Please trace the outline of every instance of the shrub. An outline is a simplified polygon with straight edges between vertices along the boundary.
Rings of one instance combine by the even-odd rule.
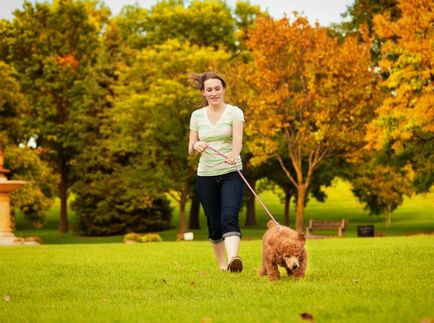
[[[143,235],[140,239],[143,242],[158,242],[162,241],[162,239],[160,235],[156,233],[151,233]]]
[[[124,238],[124,242],[130,241],[141,242],[141,235],[137,233],[131,232],[126,234],[125,234]]]
[[[154,232],[169,229],[172,216],[172,210],[169,202],[166,197],[162,195],[156,196],[147,196],[145,188],[138,186],[134,187],[127,182],[120,176],[109,176],[100,180],[84,181],[78,181],[74,187],[76,198],[72,205],[78,218],[80,227],[85,235],[97,236],[123,234],[130,232]]]

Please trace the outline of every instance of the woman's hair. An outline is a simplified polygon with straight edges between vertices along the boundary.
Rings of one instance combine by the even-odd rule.
[[[204,90],[204,82],[210,79],[215,79],[220,80],[224,89],[226,89],[226,83],[224,79],[218,74],[214,72],[206,72],[204,73],[189,73],[190,78],[192,79],[195,84],[194,85],[194,86],[202,91]]]

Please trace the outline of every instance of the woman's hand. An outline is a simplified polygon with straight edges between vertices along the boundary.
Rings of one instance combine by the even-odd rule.
[[[228,154],[226,160],[225,158],[225,163],[232,164],[230,165],[235,165],[236,163],[237,157],[235,153],[232,152]]]
[[[197,151],[201,153],[204,151],[208,148],[208,144],[205,142],[199,141],[197,141],[193,144],[193,148],[196,152]]]

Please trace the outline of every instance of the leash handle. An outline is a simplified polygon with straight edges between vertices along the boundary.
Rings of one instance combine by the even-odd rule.
[[[280,225],[276,220],[268,209],[254,190],[248,182],[244,176],[241,172],[236,166],[237,165],[232,165],[236,170],[252,193],[259,202],[266,212],[276,225],[278,227],[278,231],[280,231]],[[214,148],[208,145],[208,147],[207,148],[211,150],[220,156],[226,159],[227,159],[227,156],[224,155]]]

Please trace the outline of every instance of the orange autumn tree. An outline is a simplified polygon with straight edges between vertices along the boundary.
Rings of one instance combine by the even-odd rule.
[[[311,26],[305,18],[296,16],[292,23],[287,17],[277,21],[270,18],[259,18],[250,33],[247,45],[251,52],[251,62],[245,66],[246,72],[239,75],[240,78],[247,79],[251,87],[246,96],[249,101],[246,111],[246,131],[250,136],[249,147],[254,156],[254,163],[259,164],[276,157],[283,171],[297,190],[296,228],[299,232],[303,230],[305,200],[314,173],[327,158],[336,157],[349,157],[360,150],[364,143],[366,127],[373,117],[373,112],[377,104],[377,90],[375,76],[371,67],[369,43],[366,36],[362,41],[350,36],[342,43],[329,35],[327,30],[318,25]]]
[[[386,146],[390,146],[396,157],[403,157],[411,163],[416,172],[415,186],[417,191],[428,191],[434,181],[434,51],[434,2],[430,0],[399,0],[397,5],[400,12],[400,19],[393,20],[388,13],[374,16],[374,29],[377,35],[384,43],[381,49],[381,59],[378,66],[385,77],[383,85],[388,94],[384,101],[377,111],[378,117],[370,130],[370,141],[376,144],[378,149]]]

